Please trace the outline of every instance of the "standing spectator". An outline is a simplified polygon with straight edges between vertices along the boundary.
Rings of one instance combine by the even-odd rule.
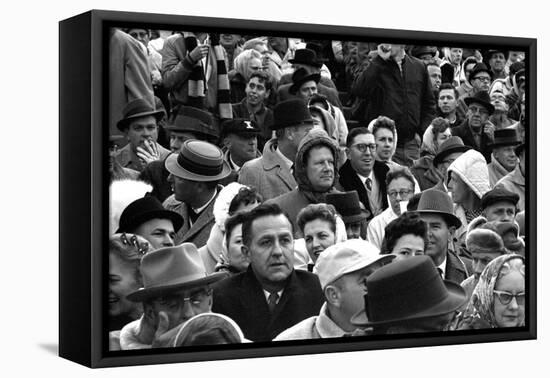
[[[262,157],[249,161],[241,168],[239,176],[239,183],[256,188],[265,201],[291,191],[296,187],[297,183],[291,172],[299,145],[307,132],[313,128],[313,121],[305,103],[299,99],[294,99],[279,103],[274,110],[274,123],[272,127],[276,134],[276,138],[267,142],[264,148]]]
[[[225,34],[221,33],[220,36],[220,44],[225,50],[227,54],[227,70],[230,71],[234,68],[234,58],[239,55],[242,51],[242,47],[240,45],[241,35],[237,34]]]
[[[461,66],[462,68],[462,73],[460,79],[460,85],[456,88],[458,93],[457,100],[462,96],[467,97],[473,95],[473,87],[470,82],[470,75],[478,61],[475,57],[472,56],[465,58]]]
[[[262,57],[261,53],[253,49],[245,50],[235,57],[234,69],[229,74],[229,78],[231,90],[231,103],[240,103],[246,96],[246,87],[253,73],[262,71]]]
[[[417,213],[413,212],[405,212],[387,224],[385,228],[381,245],[380,253],[394,255],[396,261],[416,256],[425,254],[428,242],[427,229],[426,223],[421,219]]]
[[[491,146],[492,150],[492,156],[491,163],[488,164],[490,183],[491,187],[494,187],[499,180],[515,169],[518,163],[518,159],[514,150],[517,145],[521,144],[516,132],[514,129],[496,129],[494,135],[494,141]]]
[[[438,115],[447,119],[452,127],[460,125],[463,121],[463,119],[457,110],[459,94],[456,88],[452,87],[452,85],[448,83],[443,83],[440,87],[439,92],[436,97],[438,101]]]
[[[346,233],[347,239],[361,239],[366,240],[367,221],[368,215],[369,215],[360,201],[356,190],[353,191],[330,193],[326,195],[326,203],[333,205],[340,216],[341,216],[346,228]]]
[[[442,82],[451,84],[455,88],[459,86],[461,81],[460,80],[462,74],[461,69],[462,68],[461,64],[463,56],[463,49],[456,47],[443,47],[443,60],[441,64]]]
[[[516,207],[519,200],[519,196],[517,193],[511,192],[504,188],[500,187],[497,187],[485,193],[481,199],[482,215],[488,222],[496,221],[503,222],[514,222],[517,212]]]
[[[490,71],[484,63],[476,63],[473,67],[469,75],[469,82],[471,86],[471,91],[461,94],[458,100],[458,107],[457,111],[460,117],[465,117],[467,113],[468,109],[468,104],[464,103],[466,98],[470,98],[476,96],[480,92],[488,92],[490,88],[492,81],[492,71]]]
[[[414,57],[423,61],[427,67],[430,63],[435,63],[435,59],[437,54],[437,48],[434,46],[413,46],[410,50],[410,55]]]
[[[493,74],[493,79],[505,79],[507,75],[505,68],[506,63],[505,52],[501,50],[496,49],[492,49],[487,52],[484,60],[487,61],[490,68]]]
[[[389,168],[385,163],[377,161],[375,158],[376,145],[374,135],[365,128],[360,127],[351,130],[348,136],[346,154],[348,159],[344,165],[339,169],[339,184],[346,191],[351,191],[356,190],[363,205],[368,214],[369,220],[380,213],[388,207],[386,192],[385,178]]]
[[[513,171],[509,173],[500,180],[499,180],[495,186],[495,188],[501,187],[507,190],[519,194],[518,211],[525,211],[525,198],[526,200],[525,189],[525,144],[520,144],[515,150],[516,155],[519,159],[519,163]]]
[[[387,116],[396,122],[398,142],[394,158],[397,163],[408,166],[412,165],[414,160],[419,158],[420,138],[435,115],[435,102],[430,81],[424,64],[419,60],[405,54],[404,45],[396,45],[380,44],[378,55],[363,73],[354,87],[353,93],[357,96],[366,100],[366,123],[381,115]]]
[[[442,83],[442,74],[440,66],[436,63],[435,62],[427,64],[426,68],[428,72],[428,76],[429,76],[432,87],[433,93],[434,93],[434,97],[437,97],[437,95],[440,89],[440,87]]]
[[[378,249],[367,242],[362,240],[350,240],[328,247],[320,257],[314,269],[319,278],[325,299],[319,314],[306,319],[286,330],[277,336],[273,341],[290,340],[313,339],[361,335],[356,326],[351,323],[351,317],[361,310],[364,306],[363,297],[366,291],[365,281],[371,274],[384,265],[392,261],[393,256],[380,256]]]
[[[294,242],[292,224],[288,218],[276,204],[263,204],[250,211],[243,225],[243,252],[250,262],[248,270],[219,282],[214,288],[214,304],[212,310],[228,316],[237,322],[247,339],[255,342],[262,341],[269,341],[286,329],[305,319],[318,313],[324,300],[319,280],[313,273],[293,268],[294,253],[293,248]]]
[[[489,119],[490,122],[494,124],[496,129],[500,129],[509,127],[516,123],[517,121],[510,118],[508,114],[509,112],[509,105],[507,102],[506,94],[505,93],[506,89],[502,79],[496,79],[492,84],[489,92],[491,104],[494,106],[495,110]]]
[[[236,118],[237,119],[227,120],[222,123],[222,132],[223,144],[225,149],[224,158],[234,172],[238,173],[243,165],[247,162],[260,156],[261,155],[257,148],[257,137],[260,131],[257,127],[254,121],[250,121],[246,119]]]

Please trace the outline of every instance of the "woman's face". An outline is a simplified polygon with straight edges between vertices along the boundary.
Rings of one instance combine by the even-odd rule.
[[[139,304],[130,301],[126,299],[127,295],[139,289],[140,285],[136,279],[136,275],[137,263],[134,268],[131,264],[124,262],[118,257],[111,253],[110,252],[109,259],[109,316],[128,315],[138,308]]]
[[[332,231],[330,223],[324,220],[316,219],[305,224],[304,229],[304,237],[306,244],[306,248],[313,262],[315,263],[322,252],[331,245],[335,244],[336,240],[335,233]]]
[[[242,223],[233,228],[231,235],[229,239],[229,243],[227,247],[229,264],[233,267],[240,271],[244,271],[248,268],[249,262],[247,258],[243,255],[241,246],[243,245],[242,238]]]
[[[512,298],[508,304],[503,304],[501,300],[497,294],[494,294],[494,314],[496,322],[499,327],[516,327],[520,326],[524,323],[525,311],[525,307],[524,296],[517,298]],[[511,270],[510,272],[498,280],[494,288],[495,291],[505,292],[515,295],[521,293],[525,293],[525,278],[521,273],[516,270]]]
[[[439,148],[439,146],[452,136],[451,129],[452,128],[448,128],[444,131],[439,133],[437,133],[435,140],[435,145],[438,150]]]
[[[425,244],[424,239],[417,235],[409,234],[405,234],[398,239],[394,247],[390,253],[396,256],[395,261],[402,260],[413,256],[420,255],[424,255]]]

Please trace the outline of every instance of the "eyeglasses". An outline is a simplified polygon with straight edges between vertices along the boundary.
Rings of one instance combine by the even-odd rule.
[[[524,292],[515,294],[509,293],[511,292],[503,291],[493,290],[493,293],[497,296],[502,305],[507,305],[511,302],[513,298],[515,298],[518,305],[524,305],[525,303],[525,294]]]
[[[484,108],[475,106],[471,106],[467,109],[474,114],[477,113],[481,114],[485,114],[486,115],[490,113]]]
[[[472,80],[479,80],[483,82],[491,82],[491,78],[489,77],[483,76],[479,76],[477,77],[476,77]]]
[[[200,306],[212,293],[211,288],[206,290],[201,290],[197,292],[191,293],[188,297],[181,295],[173,295],[161,297],[155,301],[163,306],[173,308],[184,304],[188,301],[193,306]]]
[[[362,153],[364,153],[368,150],[367,149],[373,152],[376,150],[376,143],[370,144],[359,143],[351,146],[357,150]]]
[[[401,190],[399,191],[391,191],[386,194],[392,198],[397,198],[398,193],[400,197],[400,198],[404,198],[404,197],[409,195],[414,191],[412,190]]]

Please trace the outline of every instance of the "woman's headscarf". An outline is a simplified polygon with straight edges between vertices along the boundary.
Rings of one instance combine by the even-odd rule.
[[[494,313],[494,296],[493,292],[502,270],[505,269],[510,269],[507,263],[514,259],[521,259],[524,264],[524,257],[516,254],[506,254],[498,257],[491,261],[485,268],[481,275],[478,283],[474,290],[468,307],[473,307],[473,317],[478,316],[483,320],[489,324],[491,328],[498,328]]]

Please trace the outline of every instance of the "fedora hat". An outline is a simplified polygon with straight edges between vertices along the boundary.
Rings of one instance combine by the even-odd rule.
[[[296,94],[300,87],[305,83],[309,81],[314,81],[315,83],[319,83],[321,77],[320,73],[314,73],[310,74],[305,68],[300,68],[293,73],[292,78],[293,83],[289,89],[290,94]]]
[[[184,289],[194,288],[210,284],[226,277],[226,273],[215,273],[208,275],[197,247],[191,243],[184,243],[177,246],[162,248],[146,254],[141,258],[140,269],[143,281],[143,287],[127,296],[127,299],[134,302],[140,302]]]
[[[204,110],[189,106],[181,105],[172,114],[165,129],[174,132],[190,132],[201,136],[219,138],[219,130],[217,122],[214,115]]]
[[[231,173],[231,169],[227,162],[224,160],[223,153],[217,146],[207,142],[194,139],[187,139],[182,145],[179,154],[172,154],[165,160],[165,166],[168,171],[175,176],[193,181],[206,182],[217,181],[226,177]]]
[[[433,160],[433,165],[437,167],[440,163],[441,164],[444,158],[453,153],[460,152],[466,152],[472,148],[469,146],[465,146],[461,138],[457,136],[452,136],[443,143],[440,147],[438,152],[435,156]]]
[[[383,325],[389,325],[395,323],[444,315],[456,310],[468,300],[464,290],[459,284],[446,280],[442,280],[431,258],[426,255],[420,255],[399,261],[395,261],[380,268],[371,274],[366,281],[367,293],[364,297],[365,303],[365,309],[354,315],[351,319],[352,324],[365,327]]]
[[[279,102],[275,107],[273,111],[274,115],[274,119],[273,124],[269,127],[273,130],[281,129],[292,126],[296,126],[304,124],[309,124],[313,125],[314,121],[304,100],[296,98]]]
[[[126,233],[134,232],[134,230],[142,224],[152,219],[168,219],[172,222],[175,232],[180,229],[184,222],[183,218],[176,212],[165,209],[156,197],[147,195],[132,202],[124,209],[120,217],[119,226],[116,233],[128,232]]]
[[[488,68],[484,63],[480,62],[473,67],[468,80],[470,84],[477,74],[481,72],[485,72],[488,73],[492,81],[493,75],[492,71],[488,69]]]
[[[494,113],[495,109],[491,102],[488,92],[484,91],[480,91],[473,95],[464,99],[464,101],[468,107],[470,104],[475,103],[479,104],[485,107],[488,111],[490,115]]]
[[[454,215],[453,208],[453,202],[448,194],[438,189],[429,189],[422,192],[416,212],[420,214],[435,214],[443,216],[449,226],[453,226],[459,228],[462,224],[461,220],[456,216]]]
[[[316,52],[314,50],[307,48],[303,49],[297,49],[293,59],[289,59],[288,62],[292,64],[296,64],[296,63],[310,66],[318,68],[322,68],[322,62],[318,61]]]
[[[117,127],[120,131],[124,131],[128,126],[131,121],[137,118],[148,116],[155,116],[157,123],[165,114],[164,109],[155,109],[147,100],[143,98],[139,98],[134,100],[127,103],[123,110],[123,118],[117,122]]]
[[[491,146],[492,148],[506,146],[515,146],[521,144],[521,142],[518,137],[516,130],[508,128],[498,129],[494,131],[494,140]]]
[[[341,216],[345,224],[346,223],[354,223],[368,218],[370,214],[367,210],[361,208],[358,193],[355,191],[342,192],[328,193],[325,199],[326,203],[334,206],[336,210]]]

